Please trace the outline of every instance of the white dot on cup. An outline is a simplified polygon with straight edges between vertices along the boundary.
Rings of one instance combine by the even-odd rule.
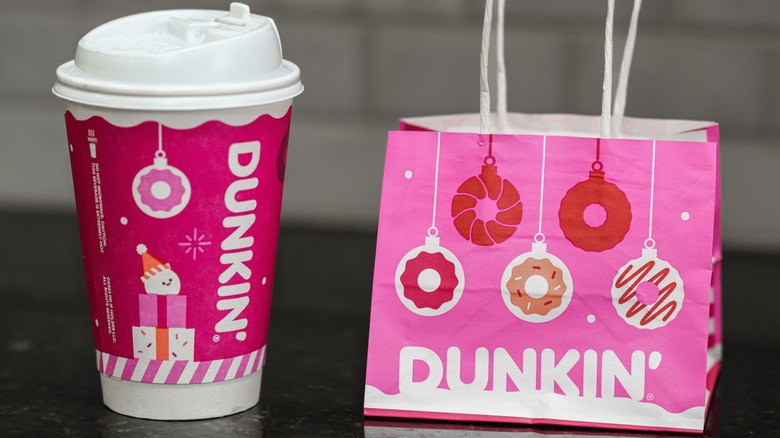
[[[121,217],[120,219],[120,223],[123,225],[127,225],[128,223],[128,219],[125,217]]]
[[[590,313],[587,317],[587,321],[590,323],[594,323],[596,319],[595,315],[591,314]]]
[[[95,319],[95,325],[96,327],[99,326],[99,322],[98,319]]]
[[[410,170],[406,170],[408,171],[405,171],[404,175],[406,179],[411,179],[413,175],[412,171]]]
[[[240,341],[244,341],[246,338],[247,337],[246,332],[245,332],[241,331],[243,332],[238,332],[236,335],[236,339]]]
[[[69,144],[69,148],[72,153],[74,149],[72,144]]]
[[[688,212],[683,212],[681,215],[681,219],[684,221],[688,221],[690,218],[690,213]]]
[[[267,281],[267,278],[265,277],[263,277],[262,281],[262,285],[265,285]]]

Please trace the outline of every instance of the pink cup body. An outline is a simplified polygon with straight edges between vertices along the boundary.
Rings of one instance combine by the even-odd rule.
[[[272,115],[266,105],[241,109],[240,122],[215,110],[213,116],[189,117],[186,111],[169,116],[164,112],[150,112],[146,119],[138,112],[107,111],[66,102],[65,117],[98,369],[105,379],[178,388],[233,381],[261,372],[265,355],[291,111],[291,99],[276,106]],[[128,415],[154,417],[154,413],[114,406],[108,406]],[[209,410],[199,414],[194,410],[183,418],[201,418],[232,413]],[[249,407],[259,398],[259,376],[256,389],[250,389]]]

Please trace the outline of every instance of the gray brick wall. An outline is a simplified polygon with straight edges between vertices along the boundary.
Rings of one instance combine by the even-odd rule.
[[[296,100],[283,213],[285,222],[373,229],[378,212],[386,131],[396,128],[398,117],[476,111],[478,103],[478,61],[483,1],[469,0],[248,0],[254,12],[274,17],[281,32],[285,57],[301,66],[306,91]],[[723,214],[725,243],[731,247],[780,251],[780,198],[775,187],[780,187],[780,144],[780,2],[767,0],[644,0],[626,113],[633,116],[717,120],[722,127]],[[0,209],[73,209],[60,102],[50,92],[56,66],[72,58],[78,39],[90,29],[113,18],[148,10],[191,7],[225,10],[229,1],[187,0],[28,0],[3,2],[0,17]],[[507,61],[510,110],[525,112],[566,112],[596,114],[600,111],[605,0],[507,0]],[[620,54],[630,12],[630,0],[620,0],[616,16],[616,57]]]

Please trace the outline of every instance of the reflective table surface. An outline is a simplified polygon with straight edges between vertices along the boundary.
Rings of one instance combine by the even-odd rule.
[[[267,359],[259,405],[241,413],[211,420],[170,422],[135,419],[112,412],[103,405],[94,354],[76,219],[74,214],[0,214],[0,437],[92,436],[231,437],[247,436],[286,437],[546,437],[669,436],[665,434],[554,427],[398,420],[363,417],[362,408],[375,238],[373,233],[283,227],[280,236]],[[751,254],[727,252],[724,258],[724,297],[725,357],[703,437],[780,437],[780,379],[778,371],[780,288],[769,274],[780,271],[780,254]]]

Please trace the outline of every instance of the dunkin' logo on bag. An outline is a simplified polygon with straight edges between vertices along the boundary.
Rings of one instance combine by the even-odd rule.
[[[625,365],[613,350],[605,350],[600,354],[594,350],[579,351],[571,348],[558,358],[552,349],[545,349],[540,352],[532,348],[525,348],[519,361],[504,348],[496,348],[492,353],[485,347],[476,348],[473,363],[473,371],[463,372],[464,364],[460,348],[453,346],[448,349],[444,359],[432,350],[422,346],[407,346],[400,349],[399,366],[399,388],[402,393],[417,393],[434,391],[445,385],[453,392],[468,393],[491,392],[554,393],[557,385],[565,396],[593,398],[616,398],[616,380],[624,388],[630,399],[640,401],[651,395],[645,393],[646,372],[659,368],[662,358],[661,353],[655,351],[648,354],[638,349],[631,354],[629,366]],[[581,379],[574,379],[568,374],[578,367],[581,374]],[[419,372],[422,365],[427,369],[427,375],[419,376],[415,369]],[[470,383],[464,382],[464,374],[473,377]],[[488,388],[492,376],[492,387]]]

